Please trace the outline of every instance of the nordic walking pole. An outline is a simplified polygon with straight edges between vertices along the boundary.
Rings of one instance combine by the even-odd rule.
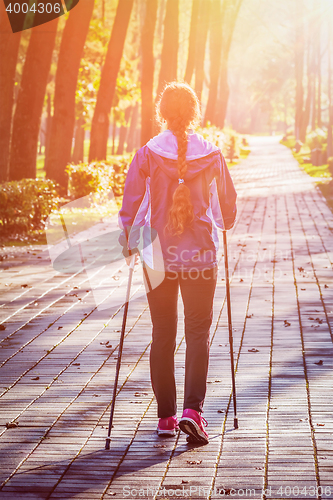
[[[123,319],[118,354],[113,392],[110,416],[108,432],[108,435],[106,439],[105,449],[110,450],[111,432],[114,412],[118,381],[124,340],[126,324],[128,308],[129,305],[130,293],[132,278],[136,258],[136,254],[133,254],[130,261],[129,270],[129,274],[124,310]]]
[[[235,375],[234,366],[233,343],[232,325],[231,308],[230,290],[229,277],[228,258],[227,247],[227,239],[226,230],[223,230],[224,257],[225,267],[226,292],[227,304],[228,323],[229,335],[230,356],[231,362],[232,388],[233,399],[234,417],[234,428],[238,429],[237,407],[236,402],[236,392]]]

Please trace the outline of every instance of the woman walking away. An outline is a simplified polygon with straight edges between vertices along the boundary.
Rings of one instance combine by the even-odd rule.
[[[187,84],[172,82],[166,86],[157,105],[158,117],[167,123],[167,129],[152,139],[136,153],[128,172],[124,191],[123,204],[119,214],[121,226],[124,230],[119,240],[124,249],[124,255],[129,255],[137,245],[137,227],[144,226],[144,231],[157,234],[162,253],[165,272],[163,282],[147,293],[153,328],[150,361],[152,387],[157,400],[159,420],[157,430],[159,435],[175,435],[179,427],[188,435],[187,442],[207,444],[209,440],[205,427],[207,423],[201,416],[205,396],[209,354],[209,332],[212,320],[213,301],[217,276],[217,228],[228,229],[233,226],[236,215],[236,193],[224,159],[219,148],[188,128],[200,121],[200,108],[196,94]],[[174,359],[177,329],[177,307],[179,288],[184,305],[186,349],[183,415],[178,423],[176,412],[176,389],[174,371]],[[154,269],[154,257],[144,256],[146,269]]]

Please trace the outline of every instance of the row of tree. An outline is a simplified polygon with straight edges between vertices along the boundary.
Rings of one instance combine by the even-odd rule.
[[[331,57],[332,47],[332,7],[324,4],[319,5],[312,0],[295,0],[294,4],[295,12],[295,48],[294,52],[295,62],[296,95],[295,100],[295,136],[298,141],[305,142],[307,129],[310,122],[312,130],[323,127],[322,110],[323,106],[322,99],[323,75],[327,75],[328,135],[327,147],[329,156],[333,155],[332,142],[332,133],[333,117],[331,87],[332,83]],[[323,66],[323,61],[327,61],[327,67],[325,72]],[[304,16],[305,11],[308,15]]]
[[[193,0],[187,3],[191,9],[191,18],[188,36],[188,54],[185,74],[180,74],[179,53],[179,16],[182,0],[119,0],[116,6],[112,27],[103,60],[97,65],[99,74],[91,118],[89,161],[106,159],[110,124],[110,112],[115,100],[117,92],[121,92],[122,83],[119,78],[126,37],[135,18],[132,7],[136,4],[136,10],[141,16],[138,29],[137,56],[140,71],[141,91],[141,144],[145,143],[154,133],[153,123],[154,101],[166,82],[179,78],[193,84],[200,98],[205,78],[205,62],[209,53],[210,61],[209,96],[204,119],[223,128],[229,91],[227,77],[228,59],[234,28],[242,0]],[[48,124],[49,134],[45,162],[46,174],[66,190],[67,179],[65,172],[66,165],[71,161],[72,145],[78,108],[77,91],[86,66],[82,66],[89,31],[93,30],[102,6],[102,23],[105,15],[105,0],[81,0],[77,6],[68,13],[66,21],[61,28],[59,18],[32,29],[21,72],[18,79],[17,66],[21,33],[13,34],[10,29],[3,2],[0,8],[0,105],[1,112],[0,131],[0,180],[17,180],[28,177],[36,178],[36,161],[41,121],[47,86],[50,81],[50,71],[55,51],[57,37],[61,37],[54,80],[53,115]],[[155,34],[158,27],[158,18],[162,19],[163,35],[162,44],[157,43]],[[51,108],[49,95],[48,102],[49,113]]]

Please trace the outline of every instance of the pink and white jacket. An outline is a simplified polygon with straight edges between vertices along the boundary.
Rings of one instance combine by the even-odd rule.
[[[194,269],[202,270],[215,267],[217,263],[216,257],[218,244],[217,228],[229,229],[233,226],[236,215],[236,193],[224,158],[219,148],[196,133],[188,133],[187,163],[188,167],[184,178],[185,184],[190,190],[194,213],[194,221],[180,236],[174,236],[165,230],[174,192],[179,184],[177,165],[177,139],[169,129],[152,139],[136,153],[130,166],[125,184],[123,203],[119,215],[119,223],[123,231],[119,239],[121,245],[130,249],[140,246],[140,232],[143,239],[144,259],[147,265],[154,268],[154,262],[161,259],[153,255],[154,249],[159,248],[161,253],[165,271],[190,271]],[[158,245],[151,244],[158,239]]]

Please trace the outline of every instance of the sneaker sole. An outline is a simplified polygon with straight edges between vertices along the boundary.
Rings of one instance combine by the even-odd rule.
[[[181,430],[189,436],[190,436],[192,444],[193,443],[197,443],[208,444],[209,440],[207,436],[203,434],[203,433],[197,423],[193,420],[188,418],[184,418],[179,421],[179,426]]]
[[[157,428],[157,434],[160,436],[175,436],[178,429],[164,430],[160,430],[162,429]]]

